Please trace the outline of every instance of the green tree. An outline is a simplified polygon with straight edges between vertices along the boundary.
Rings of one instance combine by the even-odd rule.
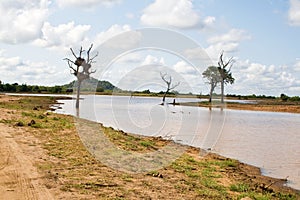
[[[210,86],[209,102],[213,101],[212,100],[212,96],[215,88],[216,88],[217,84],[221,82],[221,79],[220,74],[218,68],[219,67],[213,66],[209,66],[202,74],[203,78],[205,78]]]
[[[220,55],[218,63],[218,70],[220,74],[221,79],[220,84],[221,82],[221,103],[224,103],[224,86],[228,84],[233,84],[235,80],[232,76],[231,70],[232,64],[233,66],[234,61],[232,57],[227,61],[224,62],[223,57],[223,52],[224,54],[223,50],[222,53]]]
[[[286,101],[290,98],[288,96],[282,93],[280,96],[280,98],[282,101]]]

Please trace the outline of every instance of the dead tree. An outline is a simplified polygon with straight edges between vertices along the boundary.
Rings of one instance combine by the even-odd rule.
[[[93,45],[92,43],[91,45],[86,53],[86,58],[84,58],[82,54],[85,52],[81,46],[79,53],[79,56],[77,56],[74,52],[72,48],[70,48],[71,51],[73,56],[75,57],[75,61],[72,60],[68,58],[63,59],[66,60],[68,63],[69,67],[71,70],[71,74],[73,74],[77,79],[77,93],[76,104],[76,108],[79,108],[80,91],[82,82],[87,79],[89,79],[91,74],[96,72],[95,70],[91,70],[92,63],[96,62],[94,60],[98,55],[98,51],[92,58],[90,55]]]
[[[220,55],[218,64],[218,68],[220,75],[221,81],[220,79],[221,87],[221,103],[224,103],[224,85],[228,83],[233,84],[235,79],[232,77],[231,68],[234,62],[233,58],[231,57],[228,61],[224,62],[223,57],[223,52],[224,54],[223,50]]]
[[[162,104],[165,104],[165,100],[166,96],[169,92],[171,90],[172,90],[177,87],[180,83],[180,82],[175,83],[177,84],[172,85],[172,76],[168,76],[167,73],[162,74],[161,72],[160,75],[163,81],[167,84],[167,88],[165,93],[164,94],[162,101]]]

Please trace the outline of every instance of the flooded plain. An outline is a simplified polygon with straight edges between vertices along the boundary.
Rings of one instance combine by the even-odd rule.
[[[198,107],[176,106],[169,104],[163,106],[159,105],[162,98],[152,97],[114,96],[83,95],[80,106],[80,111],[76,113],[74,100],[60,100],[59,103],[63,103],[56,112],[64,114],[78,115],[83,118],[99,122],[107,126],[122,130],[126,132],[150,136],[159,136],[179,142],[208,150],[224,156],[237,159],[245,163],[253,165],[261,168],[263,174],[278,178],[287,178],[289,186],[300,190],[300,114],[270,112],[235,110],[215,108],[211,109]],[[184,102],[199,101],[199,99],[182,98],[180,99],[176,98],[176,102]],[[173,99],[168,99],[167,102],[173,102]]]

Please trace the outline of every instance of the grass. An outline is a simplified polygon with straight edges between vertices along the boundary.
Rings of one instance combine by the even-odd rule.
[[[236,192],[245,192],[249,191],[250,186],[248,184],[242,183],[238,183],[230,185],[230,190]]]
[[[56,99],[44,97],[23,97],[15,101],[0,103],[0,107],[8,110],[8,117],[5,119],[0,119],[0,123],[4,123],[14,127],[19,122],[25,124],[21,128],[29,132],[39,139],[42,143],[42,147],[47,151],[47,158],[37,163],[37,167],[41,173],[44,173],[47,178],[47,188],[57,187],[63,192],[71,192],[75,195],[85,195],[89,199],[202,199],[240,199],[244,197],[249,197],[253,199],[285,199],[290,200],[299,198],[299,195],[282,191],[275,191],[271,192],[259,190],[255,181],[249,179],[248,175],[244,173],[240,170],[240,163],[235,160],[213,155],[209,155],[203,158],[199,158],[199,150],[190,147],[188,151],[171,164],[161,169],[140,174],[131,174],[122,172],[109,168],[98,161],[86,150],[77,134],[74,122],[74,118],[70,116],[59,115],[54,113],[45,113],[49,105],[54,103]],[[169,141],[162,140],[161,138],[144,137],[126,133],[109,128],[103,127],[104,132],[110,141],[122,149],[142,153],[155,151],[160,148],[164,147]],[[32,119],[36,123],[28,127],[28,124]]]

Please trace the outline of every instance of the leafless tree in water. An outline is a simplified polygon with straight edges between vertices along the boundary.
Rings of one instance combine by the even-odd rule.
[[[172,80],[172,76],[171,76],[166,73],[162,74],[164,73],[160,73],[160,75],[163,81],[166,83],[167,87],[166,91],[165,92],[162,100],[162,104],[165,104],[165,100],[166,96],[168,93],[169,92],[177,87],[180,83],[181,82],[178,82],[173,85],[172,82],[173,78]]]
[[[92,43],[91,45],[86,53],[86,55],[84,58],[83,54],[85,51],[82,47],[80,48],[79,55],[77,56],[72,48],[70,48],[71,51],[73,56],[75,57],[74,61],[68,58],[63,59],[66,60],[68,63],[69,67],[71,70],[71,74],[73,74],[77,79],[77,91],[76,106],[77,110],[79,107],[80,91],[82,82],[87,79],[89,79],[91,74],[96,72],[96,71],[91,69],[92,65],[95,61],[93,60],[98,56],[98,52],[93,56],[91,58],[91,52],[93,45]]]

